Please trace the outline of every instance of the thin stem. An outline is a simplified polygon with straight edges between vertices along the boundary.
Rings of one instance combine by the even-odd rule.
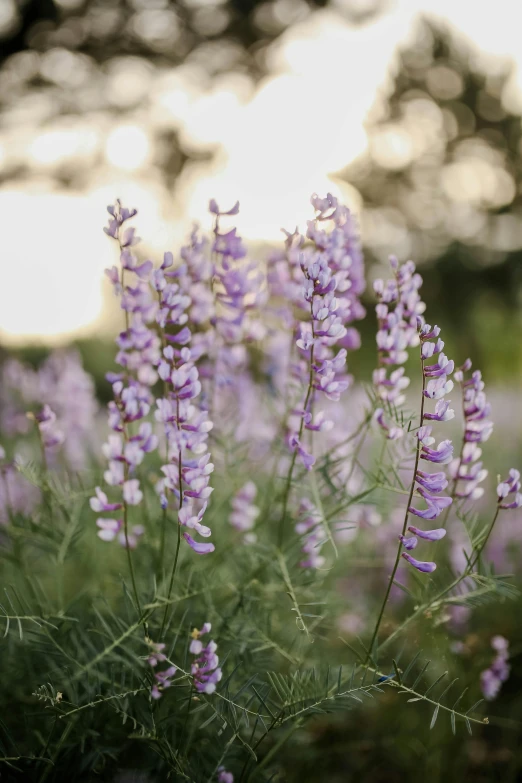
[[[401,556],[402,541],[399,541],[395,560],[391,575],[389,579],[386,591],[369,647],[367,662],[372,654],[373,649],[376,641],[384,613],[399,564]],[[402,529],[401,536],[405,535],[408,523],[409,510],[412,500],[415,485],[415,481],[420,457],[421,445],[420,440],[417,438],[415,461],[414,467]],[[424,415],[425,395],[424,396],[425,386],[424,361],[422,355],[422,343],[420,356],[422,379],[421,406],[420,407],[420,427],[422,424]]]
[[[167,598],[160,634],[160,638],[162,638],[165,627],[168,614],[170,596],[172,591],[178,562],[181,538],[181,526],[178,518],[177,527],[177,542],[175,556],[168,589]],[[179,504],[178,509],[181,510],[183,503],[182,459],[182,450],[180,444],[178,451],[178,482]],[[179,408],[179,397],[176,401],[177,414],[176,414],[178,425],[179,426],[180,415]]]
[[[500,510],[500,506],[501,505],[497,504],[497,508],[490,526],[486,535],[484,539],[481,544],[477,550],[473,559],[467,569],[468,575],[472,570],[479,560],[482,553],[489,539],[494,527],[498,517]]]
[[[123,517],[124,527],[125,545],[128,563],[136,606],[140,617],[142,616],[142,610],[136,583],[131,552],[128,535],[128,504],[123,497]],[[128,480],[128,467],[126,464],[125,469],[125,480]]]
[[[167,602],[170,600],[172,590],[177,566],[180,548],[181,534],[181,527],[178,521],[178,532],[176,549],[174,562],[171,574],[168,592],[167,597]],[[168,612],[169,606],[168,602],[165,607],[160,634],[160,638],[162,638],[166,623]]]
[[[283,500],[283,510],[279,528],[278,545],[279,549],[282,549],[287,516],[288,504],[291,486],[297,455],[297,448],[293,454],[287,478]],[[311,395],[313,390],[314,370],[314,343],[312,343],[310,354],[310,358],[309,381],[303,408],[303,415],[301,419],[298,436],[298,440],[301,441],[304,428],[304,415],[307,411]],[[313,296],[312,296],[310,308],[312,319],[311,323],[312,333],[312,338],[315,339],[315,334],[313,314]]]

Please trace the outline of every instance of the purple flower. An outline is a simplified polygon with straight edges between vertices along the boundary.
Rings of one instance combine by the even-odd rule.
[[[123,520],[119,520],[106,518],[98,518],[96,522],[99,529],[98,533],[98,537],[103,541],[109,542],[115,540],[123,525]]]
[[[161,671],[155,671],[153,676],[154,680],[151,690],[151,696],[155,701],[161,698],[164,690],[169,688],[172,684],[172,680],[177,672],[177,667],[172,665]],[[156,643],[146,637],[146,641],[150,649],[150,653],[147,658],[147,662],[154,670],[160,664],[167,661],[167,657],[163,652],[166,647],[165,643]]]
[[[428,505],[427,509],[419,510],[411,506],[408,508],[409,512],[422,518],[430,520],[438,517],[442,512],[446,508],[452,503],[452,498],[445,496],[438,497],[431,494],[421,486],[418,492]]]
[[[224,769],[221,765],[218,769],[218,783],[234,783],[234,777],[232,773]]]
[[[306,556],[300,563],[300,566],[304,568],[320,568],[325,564],[325,559],[320,553],[321,548],[326,540],[326,534],[323,526],[321,522],[321,516],[316,508],[307,498],[303,498],[300,503],[298,521],[295,527],[295,531],[303,538],[302,549]]]
[[[417,320],[425,310],[425,305],[420,298],[419,291],[422,284],[422,277],[415,272],[415,265],[410,260],[401,266],[393,255],[390,259],[393,277],[385,282],[379,279],[374,282],[374,290],[379,301],[376,307],[378,329],[376,338],[379,358],[379,368],[373,373],[373,382],[379,399],[399,406],[404,402],[405,398],[402,392],[409,384],[409,379],[404,376],[404,368],[399,368],[387,376],[387,367],[404,364],[408,357],[408,349],[419,344]]]
[[[508,653],[509,643],[503,636],[494,636],[491,641],[491,646],[497,653],[489,668],[483,671],[480,676],[481,688],[485,699],[492,700],[497,696],[502,683],[508,679],[510,671],[510,665],[508,664],[509,652]]]
[[[306,313],[306,320],[296,320],[291,310],[286,312],[287,320],[294,327],[295,344],[300,353],[298,361],[292,368],[294,377],[299,385],[301,397],[298,404],[294,406],[293,415],[299,417],[296,424],[290,421],[287,442],[291,451],[297,452],[307,471],[313,466],[315,459],[302,444],[302,436],[305,428],[311,431],[325,431],[332,426],[321,409],[313,417],[311,409],[316,409],[322,398],[337,402],[350,385],[351,379],[346,372],[347,347],[355,347],[358,343],[352,332],[348,334],[347,325],[364,314],[358,298],[364,287],[362,254],[351,215],[330,193],[324,200],[313,194],[312,203],[317,213],[315,219],[308,222],[307,237],[313,244],[306,246],[304,237],[297,232],[287,233],[286,252],[272,256],[268,282],[275,297],[287,296],[289,302]],[[331,231],[325,229],[324,222],[331,223]],[[323,203],[329,205],[326,210],[322,208]]]
[[[435,411],[432,413],[424,413],[424,419],[436,421],[440,422],[444,422],[450,420],[454,418],[455,414],[454,410],[449,408],[450,402],[443,399],[439,399],[435,406]]]
[[[139,504],[143,498],[143,494],[139,488],[139,481],[135,479],[124,482],[123,487],[123,498],[125,502],[129,505],[139,505]]]
[[[100,487],[95,487],[96,497],[90,498],[90,506],[92,510],[96,512],[113,511],[118,510],[122,508],[122,503],[109,503],[108,500],[107,495],[102,491]]]
[[[504,481],[498,484],[497,489],[498,503],[499,509],[514,509],[522,507],[522,493],[520,493],[521,486],[519,470],[514,469],[510,469],[508,478]],[[514,499],[510,502],[500,502],[506,499],[510,495],[514,495]]]
[[[443,472],[432,473],[428,473],[418,469],[415,478],[418,484],[430,493],[442,491],[447,487],[448,483],[446,476]]]
[[[409,551],[415,549],[418,543],[416,536],[407,537],[400,535],[398,540],[401,542],[405,549]]]
[[[207,554],[211,553],[215,550],[215,546],[211,543],[203,543],[197,542],[186,532],[182,534],[184,538],[196,554]]]
[[[418,431],[417,436],[421,444],[421,448],[420,457],[424,460],[439,464],[446,464],[450,462],[453,455],[453,446],[451,440],[446,440],[439,443],[436,449],[429,447],[435,442],[431,435],[431,426],[427,425],[422,427]]]
[[[403,552],[402,557],[408,561],[411,565],[419,571],[425,573],[431,573],[436,570],[437,565],[433,562],[429,562],[419,561],[414,558],[407,553]]]
[[[436,529],[425,531],[423,531],[418,528],[414,526],[409,526],[408,530],[415,535],[423,539],[430,541],[437,541],[442,539],[446,534],[446,530],[443,528]],[[451,502],[451,498],[447,499]]]
[[[472,368],[471,360],[467,359],[465,363],[455,372],[454,377],[461,385],[465,424],[463,442],[460,455],[451,462],[449,471],[456,483],[454,496],[474,500],[480,498],[485,490],[479,486],[489,474],[478,461],[481,455],[481,451],[476,444],[486,441],[490,436],[494,425],[488,418],[491,412],[491,407],[486,398],[484,391],[484,385],[480,371],[474,371],[468,379],[465,374]]]
[[[47,403],[34,417],[39,430],[42,445],[45,451],[52,449],[63,444],[65,437],[63,432],[57,428],[56,421],[56,415]]]
[[[390,427],[385,421],[384,416],[384,410],[381,408],[377,408],[375,411],[374,417],[377,422],[383,431],[387,439],[391,440],[395,440],[402,437],[404,434],[404,430],[400,427],[394,426]]]
[[[201,641],[200,637],[211,631],[211,623],[205,623],[201,630],[195,628],[192,633],[192,640],[189,649],[192,654],[197,656],[191,666],[191,670],[194,680],[194,685],[197,691],[201,693],[212,694],[216,690],[216,686],[222,677],[222,672],[219,666],[219,659],[216,653],[217,646],[215,642],[211,640],[205,647]]]
[[[166,657],[163,651],[167,645],[164,643],[154,643],[150,640],[151,652],[147,660],[150,666],[154,667],[158,664],[166,660]]]

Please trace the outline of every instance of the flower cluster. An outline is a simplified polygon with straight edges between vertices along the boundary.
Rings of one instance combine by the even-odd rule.
[[[317,509],[307,498],[303,498],[300,503],[298,521],[295,526],[295,530],[299,535],[303,537],[303,543],[302,550],[305,554],[305,559],[300,562],[300,566],[304,568],[321,568],[325,562],[325,558],[320,555],[320,550],[326,539],[326,535],[321,521],[321,517]]]
[[[232,511],[229,518],[230,524],[237,530],[246,534],[244,538],[245,543],[253,543],[256,539],[256,535],[250,532],[254,526],[257,519],[260,513],[260,509],[254,503],[257,493],[257,489],[255,485],[252,481],[248,481],[235,495],[232,500]]]
[[[212,251],[215,262],[213,272],[214,278],[213,282],[217,304],[215,324],[218,333],[225,343],[231,344],[261,338],[265,332],[261,322],[250,320],[248,316],[267,299],[263,288],[264,277],[256,261],[245,262],[246,249],[235,227],[227,231],[220,231],[219,218],[223,216],[235,215],[239,214],[239,201],[227,212],[220,211],[215,201],[211,200],[209,207],[211,212],[216,215]]]
[[[493,429],[493,424],[489,417],[491,413],[491,408],[484,391],[484,385],[480,371],[474,371],[469,378],[465,379],[465,374],[472,368],[471,360],[467,359],[465,363],[454,373],[454,378],[461,384],[464,419],[465,423],[463,441],[460,455],[449,464],[449,472],[454,481],[454,497],[474,500],[478,499],[484,494],[484,489],[478,485],[484,481],[488,474],[480,459],[482,452],[479,444],[488,440]]]
[[[59,446],[63,444],[65,436],[63,432],[58,428],[57,424],[56,415],[49,405],[45,404],[34,416],[35,421],[36,421],[43,450],[46,453],[55,449]]]
[[[118,200],[115,205],[107,207],[111,218],[106,233],[118,242],[120,251],[121,279],[116,266],[106,272],[121,300],[121,306],[126,314],[126,328],[117,337],[118,351],[116,361],[124,370],[120,373],[110,373],[107,377],[112,384],[113,399],[109,404],[109,426],[113,431],[101,450],[108,461],[108,469],[103,475],[108,486],[119,487],[121,495],[116,503],[109,503],[105,494],[97,486],[96,497],[91,499],[91,509],[101,512],[123,509],[123,518],[97,518],[98,536],[105,541],[119,540],[125,547],[134,548],[144,528],[137,524],[130,533],[126,523],[128,506],[138,506],[144,497],[138,479],[134,478],[134,473],[143,460],[144,456],[157,448],[158,440],[149,423],[143,420],[149,415],[153,399],[149,386],[157,381],[155,367],[159,360],[159,337],[148,325],[156,318],[157,304],[153,301],[149,285],[143,280],[148,278],[152,270],[152,262],[139,263],[130,249],[140,242],[133,227],[127,228],[123,225],[137,214],[137,210],[124,208]],[[131,271],[138,279],[134,287],[125,284],[125,273]]]
[[[192,633],[192,639],[189,649],[192,654],[197,656],[191,666],[191,670],[194,680],[194,685],[197,691],[201,693],[212,694],[216,689],[217,683],[222,679],[222,672],[219,666],[219,659],[216,654],[217,644],[212,640],[204,647],[200,637],[210,632],[211,628],[211,623],[204,623],[203,627],[199,630],[195,628]]]
[[[419,345],[419,331],[418,322],[426,308],[420,297],[419,290],[422,284],[422,278],[415,270],[415,264],[410,260],[401,266],[393,255],[390,262],[394,276],[386,281],[377,278],[374,283],[374,290],[379,301],[375,308],[378,322],[377,341],[379,367],[373,372],[373,383],[378,399],[397,408],[405,401],[404,392],[411,380],[405,376],[404,368],[400,366],[389,372],[389,368],[404,364],[408,357],[408,349]],[[397,428],[389,429],[385,424],[383,416],[379,410],[378,422],[388,438],[400,436]]]
[[[97,448],[96,431],[93,426],[98,410],[93,380],[84,370],[79,355],[74,351],[55,350],[51,353],[37,370],[14,359],[9,359],[2,367],[0,383],[0,428],[3,434],[9,436],[27,433],[30,425],[27,410],[35,410],[46,403],[56,415],[56,427],[63,432],[63,447],[60,454],[71,469],[78,470],[86,466],[88,456]]]
[[[419,326],[423,380],[422,425],[417,432],[417,454],[420,459],[437,464],[448,464],[454,454],[451,440],[442,441],[436,448],[431,448],[436,441],[432,436],[432,425],[424,425],[423,420],[445,422],[454,417],[454,411],[449,408],[450,401],[443,399],[453,389],[453,381],[447,377],[454,371],[454,362],[448,359],[443,352],[444,343],[440,338],[440,327],[423,324]],[[419,469],[417,459],[414,481],[417,496],[424,500],[426,508],[420,509],[410,504],[408,508],[408,513],[429,521],[437,519],[443,511],[452,504],[451,496],[437,494],[445,490],[448,484],[445,473],[441,471],[432,473]],[[408,550],[415,548],[419,538],[431,542],[440,540],[447,533],[443,527],[425,531],[410,525],[407,529],[414,537],[400,536],[401,543]],[[406,552],[402,555],[413,567],[422,572],[433,572],[437,564],[427,561],[418,561]],[[435,400],[434,410],[430,412],[425,410],[425,400]],[[431,359],[438,354],[437,360],[431,364],[426,364],[426,360]]]
[[[164,476],[157,487],[161,495],[161,501],[164,508],[168,506],[167,490],[176,497],[179,524],[206,537],[211,536],[211,530],[202,521],[212,489],[209,485],[210,475],[214,469],[208,450],[208,434],[212,427],[207,411],[198,408],[197,401],[202,389],[198,371],[190,348],[191,332],[186,325],[188,318],[187,311],[191,301],[184,288],[184,268],[170,272],[165,272],[165,262],[155,275],[154,285],[159,294],[161,321],[176,332],[165,335],[169,344],[163,350],[158,372],[165,385],[167,394],[156,401],[157,407],[154,418],[164,426],[168,448],[168,463],[161,468]],[[184,532],[184,538],[196,553],[205,554],[214,551],[214,544],[196,542],[188,532]]]
[[[516,509],[522,507],[522,498],[520,476],[520,472],[515,469],[510,469],[508,478],[497,485],[498,507],[501,509]],[[514,495],[514,498],[508,502],[506,502],[510,495]]]
[[[333,427],[333,422],[326,418],[324,412],[320,411],[314,416],[312,412],[316,395],[323,394],[328,400],[337,401],[350,384],[350,379],[345,372],[347,353],[346,348],[342,348],[335,354],[331,348],[346,336],[347,331],[339,311],[343,314],[349,313],[348,299],[339,299],[334,295],[338,285],[344,286],[349,282],[348,269],[335,273],[325,252],[302,253],[301,260],[301,268],[305,278],[304,299],[308,304],[311,320],[301,322],[296,343],[298,348],[307,359],[306,366],[309,373],[308,386],[304,402],[294,413],[300,418],[300,425],[298,430],[289,431],[288,442],[290,450],[297,451],[307,471],[313,466],[315,459],[306,449],[302,442],[303,428],[312,431],[327,431]]]
[[[510,668],[508,662],[509,654],[508,652],[509,642],[503,637],[499,635],[491,638],[491,647],[496,651],[496,655],[489,668],[483,671],[480,676],[481,688],[485,699],[492,700],[496,698],[503,682],[509,678]]]
[[[172,665],[161,671],[154,671],[154,683],[151,689],[151,697],[156,700],[160,699],[163,691],[172,685],[172,680],[177,671],[177,667]],[[151,649],[147,661],[150,666],[154,668],[159,664],[167,660],[163,651],[166,647],[165,643],[155,643],[150,640],[147,640]]]

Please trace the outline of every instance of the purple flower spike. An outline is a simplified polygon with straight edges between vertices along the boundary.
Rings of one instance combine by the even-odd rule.
[[[442,539],[446,534],[446,530],[443,528],[436,529],[425,531],[421,530],[414,526],[409,526],[408,530],[415,535],[423,539],[431,541],[437,541]]]
[[[214,552],[215,546],[211,543],[203,543],[197,542],[186,532],[182,534],[184,538],[196,554],[208,554]]]
[[[436,570],[437,567],[435,562],[429,562],[419,561],[414,558],[406,553],[402,553],[402,557],[408,561],[411,565],[419,571],[425,573],[431,573]]]

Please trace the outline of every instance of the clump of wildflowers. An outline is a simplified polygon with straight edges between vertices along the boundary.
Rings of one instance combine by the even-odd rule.
[[[91,509],[103,511],[123,509],[123,518],[97,518],[98,536],[105,541],[118,540],[130,549],[136,546],[138,538],[143,532],[142,526],[136,526],[131,532],[128,527],[127,512],[129,506],[138,506],[143,498],[139,480],[133,476],[146,455],[156,449],[158,440],[150,424],[144,420],[149,414],[153,398],[149,386],[155,383],[158,377],[154,367],[159,361],[159,338],[148,325],[155,319],[157,308],[145,279],[149,278],[152,268],[152,262],[139,263],[130,249],[140,241],[133,228],[127,228],[123,225],[137,214],[137,210],[124,208],[118,200],[115,205],[107,207],[111,218],[106,233],[118,242],[120,251],[121,276],[116,267],[106,271],[125,312],[126,328],[116,339],[119,349],[116,360],[124,372],[108,374],[114,398],[109,404],[109,427],[113,430],[102,450],[108,462],[108,470],[103,474],[107,484],[118,489],[120,494],[116,503],[107,503],[100,488],[96,488],[97,496],[91,499]],[[126,284],[126,275],[130,271],[138,278],[133,286]],[[138,432],[132,432],[139,422]]]
[[[443,441],[434,449],[435,440],[432,436],[432,425],[423,424],[424,420],[442,423],[452,419],[455,413],[449,406],[450,402],[443,398],[453,389],[453,381],[447,377],[454,371],[454,362],[448,359],[443,352],[444,342],[439,338],[440,329],[421,322],[419,326],[419,336],[421,347],[421,359],[423,378],[423,400],[421,410],[421,426],[417,432],[417,456],[414,478],[416,493],[425,503],[426,508],[419,508],[410,504],[407,512],[428,521],[436,520],[452,503],[452,497],[438,494],[447,487],[448,482],[444,473],[440,471],[434,473],[426,472],[418,467],[419,459],[436,464],[446,464],[452,459],[453,447],[450,440]],[[446,532],[444,528],[437,528],[425,531],[413,526],[407,528],[414,536],[430,542],[437,541],[444,537]],[[432,572],[436,567],[436,563],[418,561],[407,553],[403,553],[404,559],[421,572]],[[432,412],[425,410],[426,400],[433,400],[435,404]],[[438,359],[433,364],[426,364],[426,360],[438,355]],[[403,545],[407,544],[408,539],[401,538]]]
[[[502,684],[508,679],[510,671],[510,665],[508,664],[509,652],[509,645],[508,640],[501,636],[497,635],[491,639],[491,647],[496,651],[496,655],[493,661],[489,667],[481,673],[480,678],[481,689],[485,699],[490,700],[495,699],[499,692]]]
[[[378,361],[379,367],[373,372],[373,383],[378,399],[397,408],[405,401],[404,390],[409,386],[410,380],[405,374],[404,368],[400,366],[393,370],[391,367],[404,364],[408,357],[408,349],[419,345],[419,332],[418,321],[425,309],[425,305],[422,301],[419,292],[423,280],[415,270],[415,265],[411,260],[400,266],[396,257],[390,256],[390,263],[394,276],[385,282],[381,279],[375,280],[373,287],[379,301],[376,307],[378,326],[377,337]],[[377,420],[389,438],[390,430],[385,425],[383,416],[379,410]],[[393,433],[395,438],[399,437],[398,428],[394,428]]]
[[[211,530],[202,521],[212,489],[209,485],[209,479],[214,467],[207,449],[208,434],[213,426],[206,411],[198,407],[197,400],[202,390],[199,374],[190,348],[191,332],[186,324],[188,319],[187,312],[191,300],[184,290],[182,279],[183,269],[165,273],[165,263],[156,275],[154,284],[160,296],[162,323],[177,330],[165,336],[169,343],[163,350],[157,373],[165,384],[166,395],[156,401],[157,408],[154,418],[164,426],[167,441],[169,461],[161,467],[164,477],[158,485],[163,508],[168,508],[167,490],[175,496],[179,524],[206,537],[211,536]],[[196,542],[189,533],[184,532],[183,537],[197,554],[205,554],[214,551],[214,544]],[[172,282],[166,282],[167,275]]]
[[[216,653],[217,645],[212,639],[204,646],[200,637],[210,632],[211,628],[211,624],[207,622],[202,626],[201,631],[195,628],[192,633],[192,639],[189,649],[192,654],[196,656],[191,666],[191,670],[194,680],[194,685],[197,691],[201,693],[212,694],[216,689],[217,683],[222,679],[222,672],[219,666],[219,659]]]
[[[339,205],[336,199],[329,193],[325,200],[314,195],[311,200],[317,214],[315,220],[309,222],[307,236],[313,243],[312,247],[304,247],[299,253],[299,264],[304,277],[304,290],[296,303],[307,312],[307,319],[298,323],[296,345],[300,353],[300,360],[293,373],[301,376],[302,385],[306,388],[304,399],[293,411],[300,425],[289,429],[288,444],[291,451],[298,454],[305,468],[310,471],[316,459],[303,444],[303,430],[312,432],[327,431],[333,427],[333,422],[327,418],[323,410],[315,411],[321,395],[332,401],[338,401],[352,381],[346,373],[347,348],[359,347],[354,330],[348,332],[346,325],[365,313],[357,298],[364,286],[361,282],[362,256],[353,251],[354,232],[349,211]],[[304,241],[296,234],[288,237],[291,244],[301,248]],[[333,229],[329,234],[322,227],[323,221],[333,221]]]
[[[154,683],[151,689],[151,697],[156,700],[161,699],[163,691],[172,685],[172,680],[177,671],[177,666],[171,666],[161,671],[154,671]],[[155,669],[160,664],[167,660],[166,656],[163,652],[166,646],[165,643],[155,643],[151,640],[147,640],[150,647],[150,653],[147,659],[148,664]]]

